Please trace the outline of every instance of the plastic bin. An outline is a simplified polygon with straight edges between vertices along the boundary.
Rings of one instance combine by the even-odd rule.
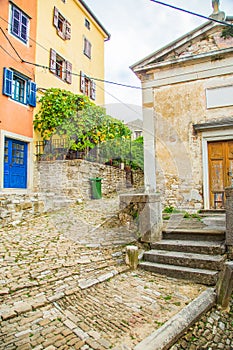
[[[102,178],[98,178],[99,177],[95,178],[90,178],[91,186],[91,198],[94,199],[100,199],[102,198],[101,183]]]

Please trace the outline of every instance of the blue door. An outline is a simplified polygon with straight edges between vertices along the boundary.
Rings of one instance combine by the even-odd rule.
[[[6,138],[4,146],[4,188],[27,188],[27,150],[28,146],[27,143],[12,139]]]

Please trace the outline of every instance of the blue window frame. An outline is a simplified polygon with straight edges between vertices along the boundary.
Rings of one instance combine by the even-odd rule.
[[[11,33],[15,36],[21,40],[25,43],[27,43],[29,30],[29,17],[23,12],[18,8],[16,6],[12,5],[11,20]]]
[[[14,71],[7,68],[4,68],[3,81],[3,94],[10,97],[17,102],[35,107],[36,105],[36,84],[26,77],[17,72]]]

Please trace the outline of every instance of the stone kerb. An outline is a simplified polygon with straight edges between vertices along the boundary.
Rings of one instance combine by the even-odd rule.
[[[138,227],[140,238],[142,242],[152,243],[160,240],[162,233],[162,212],[161,208],[160,195],[157,193],[149,193],[151,194],[143,193],[130,193],[128,194],[121,194],[119,198],[120,198],[120,205],[121,215],[120,219],[123,218],[122,221],[125,219],[125,215],[129,217],[131,216],[131,221],[137,219],[138,221]]]
[[[231,187],[229,187],[225,189],[226,199],[226,244],[227,248],[228,256],[229,259],[233,260],[233,188]]]

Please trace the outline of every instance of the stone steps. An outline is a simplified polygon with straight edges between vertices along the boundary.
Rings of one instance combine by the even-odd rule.
[[[161,241],[151,245],[151,249],[156,249],[169,251],[184,252],[203,254],[212,254],[212,255],[216,254],[216,255],[220,254],[220,255],[225,253],[225,245],[220,241],[213,242],[209,241],[204,241],[182,240],[168,240],[163,239]]]
[[[217,281],[218,275],[218,271],[209,270],[201,269],[195,269],[193,268],[180,266],[163,264],[155,263],[145,261],[140,263],[140,267],[148,271],[149,271],[160,274],[175,278],[179,278],[192,281],[192,282],[204,284],[209,285],[215,285]]]
[[[224,243],[225,239],[225,231],[217,229],[185,228],[178,228],[176,229],[164,229],[162,240],[151,245],[152,249],[144,253],[143,257],[143,261],[140,262],[139,266],[144,269],[155,273],[164,274],[170,277],[180,278],[207,285],[215,285],[219,274],[225,261],[225,247]]]
[[[219,241],[221,242],[225,240],[225,233],[223,230],[219,230],[213,229],[214,230],[204,229],[196,229],[190,228],[192,229],[187,229],[181,228],[183,229],[165,229],[163,232],[163,239],[182,240],[203,241],[207,241],[211,242],[215,241]]]
[[[170,251],[151,250],[144,253],[144,258],[146,261],[164,264],[182,266],[186,266],[186,267],[206,269],[213,270],[221,270],[222,265],[225,259],[222,255],[213,255],[215,256],[210,255],[193,253]]]

